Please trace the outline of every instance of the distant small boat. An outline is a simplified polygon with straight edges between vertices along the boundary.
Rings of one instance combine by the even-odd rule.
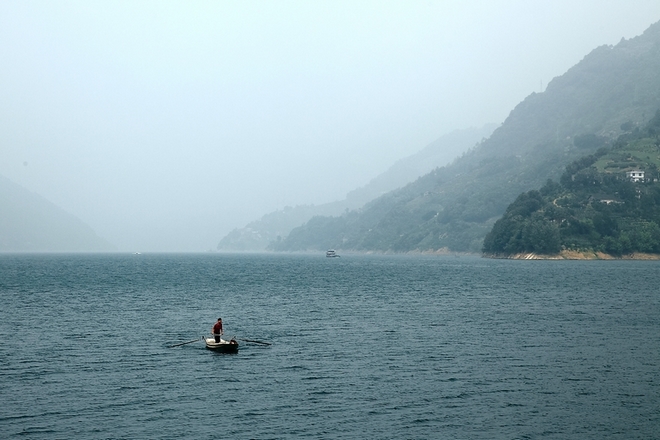
[[[239,345],[237,341],[233,338],[229,341],[224,340],[220,338],[220,342],[215,342],[214,336],[209,338],[205,338],[206,348],[211,350],[216,351],[223,353],[237,353]]]
[[[337,255],[335,250],[331,249],[326,252],[326,257],[331,258],[337,258],[341,256]]]

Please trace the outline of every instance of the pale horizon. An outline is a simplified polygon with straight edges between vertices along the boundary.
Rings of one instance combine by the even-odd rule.
[[[0,5],[0,43],[2,93],[0,127],[0,174],[80,218],[121,251],[160,252],[196,252],[211,249],[231,230],[287,205],[320,204],[343,199],[348,192],[364,185],[395,163],[453,130],[503,122],[515,105],[565,72],[595,48],[638,36],[660,18],[658,1],[531,2],[525,1],[421,2],[235,2],[6,2]]]

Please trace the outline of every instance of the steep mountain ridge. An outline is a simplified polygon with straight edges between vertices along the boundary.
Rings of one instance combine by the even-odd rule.
[[[497,125],[489,124],[479,128],[471,128],[453,131],[440,137],[417,153],[399,160],[383,173],[374,178],[366,185],[348,193],[344,200],[318,205],[301,205],[294,207],[289,207],[269,213],[241,228],[234,229],[219,242],[217,249],[223,251],[264,251],[271,243],[276,242],[287,236],[292,229],[303,224],[315,216],[328,216],[339,215],[347,210],[360,208],[366,203],[396,188],[403,186],[433,169],[448,163],[477,143],[491,135]]]
[[[591,133],[613,141],[621,132],[624,125],[639,126],[645,123],[660,106],[660,23],[655,23],[640,36],[619,42],[616,46],[602,46],[594,50],[563,75],[552,80],[544,93],[533,93],[515,107],[502,125],[486,140],[450,165],[435,170],[403,188],[393,191],[367,204],[363,209],[346,213],[339,217],[315,217],[301,227],[292,230],[287,238],[273,245],[272,249],[282,251],[336,249],[363,251],[397,252],[449,250],[479,252],[485,235],[511,202],[522,192],[541,187],[548,178],[557,179],[568,163],[595,150],[595,145],[575,141],[583,135]]]

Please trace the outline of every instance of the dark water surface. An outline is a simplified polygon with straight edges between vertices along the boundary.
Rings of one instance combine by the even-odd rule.
[[[260,438],[639,439],[660,438],[660,273],[657,261],[501,261],[476,258],[351,256],[335,259],[307,256],[243,256],[201,255],[0,255],[0,438]],[[272,347],[243,343],[237,356],[208,352],[201,341],[172,349],[167,346],[206,335],[219,315],[223,317],[226,335],[273,342]]]

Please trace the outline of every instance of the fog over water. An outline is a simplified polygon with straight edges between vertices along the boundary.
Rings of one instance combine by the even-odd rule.
[[[456,129],[502,122],[516,104],[570,68],[596,47],[636,36],[660,18],[660,4],[657,0],[511,1],[363,2],[210,2],[30,1],[0,2],[0,174],[39,194],[88,223],[101,236],[122,250],[157,251],[201,251],[213,248],[228,231],[286,205],[333,202],[383,172],[397,160],[418,151],[442,135]]]

